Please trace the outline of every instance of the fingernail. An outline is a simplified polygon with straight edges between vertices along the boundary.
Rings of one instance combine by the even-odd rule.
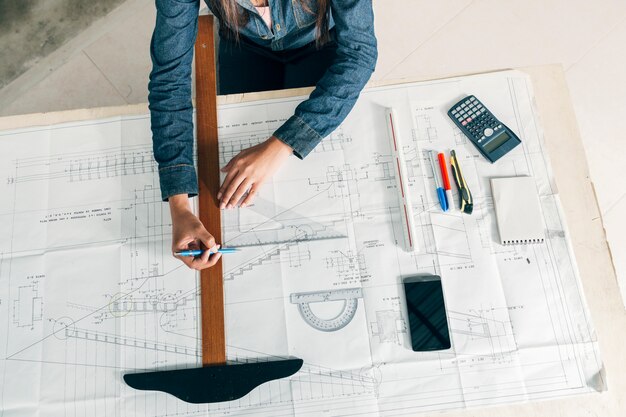
[[[246,203],[242,203],[240,206],[241,208],[245,208],[247,204]]]
[[[217,197],[218,200],[221,199],[222,193],[220,192],[218,192]]]
[[[220,209],[224,209],[226,207],[225,204],[226,203],[220,203]]]
[[[234,208],[233,207],[233,205],[232,204],[228,204],[227,208],[230,209]]]

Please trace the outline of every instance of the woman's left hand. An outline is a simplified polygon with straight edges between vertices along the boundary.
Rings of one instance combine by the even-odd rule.
[[[248,190],[248,196],[239,204],[242,208],[250,204],[262,184],[275,173],[282,164],[292,153],[292,148],[277,138],[273,136],[264,142],[242,151],[236,156],[222,169],[227,175],[217,195],[221,209],[235,207]]]

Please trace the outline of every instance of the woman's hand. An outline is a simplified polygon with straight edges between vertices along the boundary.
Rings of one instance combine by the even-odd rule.
[[[221,257],[221,253],[217,253],[210,254],[209,250],[216,253],[220,245],[216,245],[215,240],[191,210],[187,194],[180,194],[169,197],[169,203],[173,227],[172,238],[172,249],[173,253],[185,250],[204,250],[204,253],[199,257],[189,257],[175,256],[192,269],[201,270],[215,265]]]
[[[221,209],[235,207],[240,201],[244,195],[248,191],[246,198],[241,202],[240,207],[244,207],[251,203],[260,186],[277,171],[280,166],[292,153],[292,148],[277,138],[273,136],[266,141],[241,152],[236,156],[222,169],[227,175],[217,195]]]

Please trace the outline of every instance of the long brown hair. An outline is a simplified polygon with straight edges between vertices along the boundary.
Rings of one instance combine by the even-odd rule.
[[[208,0],[211,4],[211,8],[218,18],[223,23],[221,26],[229,36],[238,41],[239,37],[239,27],[243,26],[248,23],[250,17],[248,11],[242,7],[234,0]],[[305,11],[312,14],[316,13],[316,43],[318,47],[324,44],[330,39],[329,28],[329,22],[330,0],[294,0],[300,3]],[[317,10],[315,13],[311,6],[312,1],[317,3]]]

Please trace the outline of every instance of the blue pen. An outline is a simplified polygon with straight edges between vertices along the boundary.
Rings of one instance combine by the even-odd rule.
[[[445,191],[442,185],[441,180],[437,172],[438,172],[436,168],[437,164],[436,159],[438,154],[434,151],[429,151],[429,156],[433,173],[433,176],[435,180],[436,188],[438,197],[441,207],[443,211],[448,211],[448,203],[446,198]]]
[[[204,251],[202,250],[187,250],[185,251],[175,252],[174,255],[179,256],[183,256],[187,257],[192,256],[198,256],[202,255]],[[238,249],[236,248],[221,248],[216,252],[224,254],[234,253],[238,251]]]

